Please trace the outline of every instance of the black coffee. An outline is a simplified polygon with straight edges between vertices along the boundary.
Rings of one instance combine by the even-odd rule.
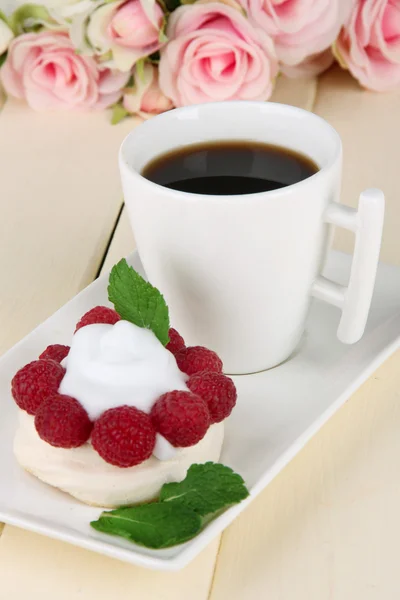
[[[278,189],[301,181],[316,173],[320,169],[311,159],[297,152],[282,147],[247,141],[220,141],[186,146],[159,156],[152,161],[144,168],[142,175],[149,180],[165,187],[191,193],[211,195],[237,195],[254,193]]]

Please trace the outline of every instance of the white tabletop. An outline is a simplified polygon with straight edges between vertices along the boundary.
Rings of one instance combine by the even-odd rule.
[[[397,600],[400,596],[398,569],[398,542],[400,538],[400,434],[400,353],[396,354],[375,373],[339,412],[222,536],[213,542],[190,566],[178,573],[154,573],[6,525],[0,537],[0,600],[107,600],[118,597],[135,600],[262,600]],[[85,286],[102,270],[133,249],[134,243],[124,211],[120,214],[122,201],[117,166],[117,149],[122,139],[134,125],[133,119],[111,128],[105,114],[36,114],[20,103],[9,102],[0,115],[0,277],[0,352],[3,352]],[[360,190],[366,187],[382,187],[387,195],[387,213],[381,260],[400,265],[400,220],[398,140],[400,135],[400,93],[382,95],[361,91],[345,72],[334,69],[319,80],[297,81],[279,80],[273,99],[313,110],[330,121],[343,137],[345,157],[343,201],[355,207]],[[350,252],[351,235],[340,230],[335,245]]]

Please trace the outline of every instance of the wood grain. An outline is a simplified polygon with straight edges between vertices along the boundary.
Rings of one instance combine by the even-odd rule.
[[[400,520],[399,516],[400,490],[398,471],[400,460],[400,385],[399,352],[376,372],[224,534],[210,600],[258,600],[265,597],[271,600],[398,600],[400,593],[398,574],[398,551],[400,535]]]
[[[400,458],[399,427],[400,351],[370,379],[232,526],[223,536],[212,593],[210,600],[238,599],[301,600],[394,600],[400,598],[400,588],[396,564],[400,535],[398,467]],[[390,132],[400,128],[399,95],[379,95],[361,91],[345,72],[334,69],[320,79],[314,110],[337,128],[343,139],[345,151],[343,201],[355,207],[360,190],[370,186],[381,186],[387,194],[387,214],[382,255],[386,261],[400,265],[400,246],[398,240],[400,209],[394,190],[398,187],[398,169],[394,147],[396,136],[390,142]],[[336,247],[352,251],[353,239],[341,230],[336,231]]]
[[[0,354],[51,314],[92,280],[96,273],[120,208],[122,199],[117,164],[117,151],[123,138],[133,125],[132,120],[123,123],[118,127],[110,127],[106,113],[36,113],[20,102],[7,102],[0,116],[0,149],[1,173],[0,270],[2,281],[0,300],[0,317],[1,323]]]
[[[342,201],[346,204],[356,207],[360,192],[367,187],[377,187],[382,189],[386,196],[386,212],[381,257],[382,261],[400,265],[400,242],[399,177],[400,101],[400,92],[381,94],[371,92],[361,89],[348,73],[337,67],[330,70],[321,78],[314,108],[315,112],[330,122],[337,130],[342,138],[344,154],[343,187]],[[342,229],[337,229],[335,246],[351,253],[353,245],[352,234]]]
[[[228,530],[224,533],[217,561],[217,539],[183,572],[172,574],[153,573],[8,526],[0,538],[0,600],[74,600],[100,600],[118,597],[146,600],[250,600],[264,598],[272,600],[393,600],[400,598],[397,563],[400,522],[398,514],[400,495],[398,468],[400,455],[399,426],[400,352],[371,378]],[[4,174],[0,234],[0,272],[10,287],[0,294],[0,316],[4,324],[0,345],[4,350],[92,279],[100,264],[120,207],[120,191],[116,160],[117,147],[132,122],[111,129],[104,115],[37,115],[15,103],[6,107],[0,117],[0,154]],[[383,96],[361,92],[346,74],[332,70],[320,80],[291,81],[280,77],[272,100],[315,110],[330,121],[341,133],[345,145],[344,201],[354,205],[362,186],[383,185],[387,194],[389,216],[383,248],[383,259],[400,264],[397,237],[400,219],[400,208],[396,197],[397,175],[395,144],[389,137],[400,127],[398,94]],[[126,215],[123,211],[103,265],[103,272],[133,249],[134,243]],[[338,246],[351,249],[352,239],[339,231],[336,239]]]
[[[118,225],[107,253],[107,256],[103,264],[102,273],[108,272],[116,262],[130,254],[136,247],[136,245],[128,218],[126,209],[124,208],[121,214]]]
[[[219,542],[216,540],[205,550],[185,569],[176,573],[157,573],[125,563],[42,536],[7,526],[0,540],[0,600],[112,600],[116,599],[137,600],[204,600],[208,597],[214,570],[214,564]]]
[[[294,80],[283,76],[279,76],[276,83],[274,91],[270,100],[274,102],[278,102],[283,104],[287,104],[308,110],[312,110],[314,105],[318,86],[318,82],[316,78],[307,78]]]
[[[7,286],[3,286],[0,298],[0,316],[2,325],[1,350],[5,349],[55,310],[93,279],[101,263],[122,202],[117,165],[117,153],[120,142],[134,124],[133,119],[116,128],[110,127],[105,115],[68,115],[36,114],[16,102],[6,106],[0,117],[0,157],[2,161],[2,186],[0,233],[0,272]],[[208,597],[219,543],[218,538],[186,569],[177,574],[157,574],[15,528],[6,526],[0,538],[0,600],[54,600],[93,600],[108,600],[115,597],[139,598],[147,600],[204,600]],[[103,271],[134,249],[134,243],[127,219],[123,214],[109,248]],[[22,167],[25,179],[20,179]]]

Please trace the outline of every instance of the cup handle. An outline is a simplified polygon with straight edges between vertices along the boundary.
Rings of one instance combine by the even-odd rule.
[[[332,202],[327,208],[324,218],[325,222],[353,231],[356,236],[354,253],[348,287],[340,285],[322,276],[317,277],[312,289],[313,296],[340,308],[342,313],[337,335],[340,341],[347,344],[355,343],[361,338],[364,332],[371,303],[379,257],[383,227],[385,203],[384,195],[381,190],[370,188],[360,194],[358,209]]]

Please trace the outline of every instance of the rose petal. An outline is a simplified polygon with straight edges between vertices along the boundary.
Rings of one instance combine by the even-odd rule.
[[[264,32],[254,27],[239,10],[222,3],[201,1],[194,5],[178,7],[170,17],[167,33],[170,39],[168,45],[161,51],[160,72],[160,86],[166,96],[170,97],[177,106],[202,102],[235,99],[267,99],[272,91],[273,81],[277,73],[277,62],[271,38]]]
[[[400,87],[400,19],[391,0],[365,0],[365,2],[355,4],[348,21],[338,37],[335,48],[341,60],[347,67],[353,75],[364,87],[377,91],[387,91]],[[388,16],[390,20],[390,26],[387,21]]]
[[[10,46],[7,59],[1,71],[1,77],[6,91],[11,95],[25,99],[31,107],[37,110],[62,109],[86,109],[103,107],[117,101],[121,96],[123,86],[127,83],[128,74],[112,72],[103,65],[99,65],[93,57],[76,54],[68,35],[59,31],[44,32],[37,34],[24,34],[15,39]]]

